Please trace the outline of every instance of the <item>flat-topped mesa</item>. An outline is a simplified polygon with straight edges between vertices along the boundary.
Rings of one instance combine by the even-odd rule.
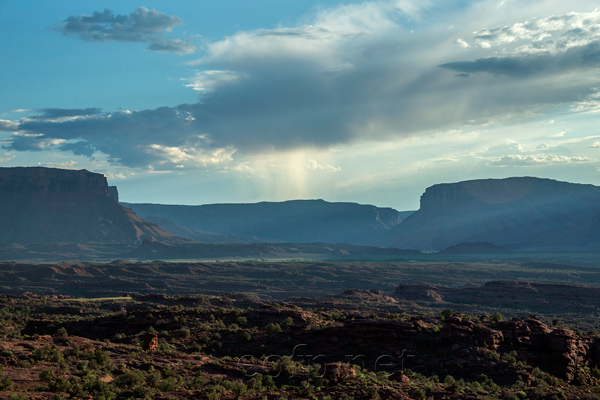
[[[539,251],[558,250],[596,251],[600,243],[600,186],[578,184],[533,177],[513,177],[504,179],[485,179],[435,185],[427,188],[421,199],[421,207],[400,224],[390,229],[379,245],[393,247],[425,250],[472,253],[483,252],[483,246],[478,250],[465,244],[489,242],[489,253],[496,245],[499,253],[503,247],[510,250],[525,249]],[[447,249],[458,244],[459,248]]]
[[[67,170],[38,167],[18,167],[16,168],[0,168],[0,219],[2,226],[0,233],[0,245],[12,245],[72,243],[121,244],[135,245],[143,240],[176,241],[180,239],[137,217],[134,212],[118,203],[116,190],[109,188],[105,175],[82,170]]]
[[[36,167],[16,167],[14,168],[0,168],[0,191],[4,193],[16,192],[22,194],[45,193],[83,194],[109,197],[109,189],[105,175],[90,172],[86,170],[65,170],[52,168]]]
[[[575,184],[547,179],[531,177],[513,177],[504,179],[484,179],[465,181],[454,183],[437,184],[427,188],[420,200],[421,209],[426,209],[430,207],[439,207],[445,204],[460,203],[464,204],[474,202],[492,204],[508,203],[530,198],[534,198],[546,195],[556,198],[577,192],[577,196],[598,196],[599,188],[592,185]]]

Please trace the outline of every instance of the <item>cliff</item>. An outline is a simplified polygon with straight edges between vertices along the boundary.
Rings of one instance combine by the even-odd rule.
[[[103,175],[82,170],[66,170],[37,167],[19,167],[15,168],[0,168],[0,218],[2,225],[0,232],[0,245],[68,243],[131,244],[140,243],[143,239],[169,241],[176,240],[175,236],[162,230],[158,226],[148,223],[137,217],[133,211],[124,207],[111,197],[117,191],[109,189],[106,179]]]
[[[400,225],[389,231],[379,245],[426,250],[440,250],[462,242],[488,242],[511,249],[569,250],[574,249],[597,249],[600,237],[596,228],[600,226],[600,187],[529,177],[476,180],[447,184],[440,184],[427,188],[421,199],[420,209],[409,217]]]
[[[374,245],[379,237],[402,221],[401,215],[397,210],[353,203],[332,203],[321,200],[295,200],[282,202],[265,202],[250,204],[216,204],[195,206],[123,203],[143,218],[157,223],[170,232],[195,240],[211,242],[218,240],[223,243],[261,242],[328,243],[345,243],[361,245]]]

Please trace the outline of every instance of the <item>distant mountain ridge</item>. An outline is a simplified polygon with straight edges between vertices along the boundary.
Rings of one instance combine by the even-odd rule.
[[[16,167],[14,168],[0,168],[0,220],[2,224],[0,231],[0,245],[27,244],[81,243],[118,244],[133,244],[140,243],[144,240],[158,240],[166,242],[182,241],[155,225],[142,220],[134,212],[118,203],[114,197],[118,195],[115,188],[109,188],[105,175],[82,170],[68,170],[39,167]]]
[[[136,212],[140,217],[157,223],[172,233],[195,240],[216,243],[284,242],[305,243],[321,242],[326,243],[346,243],[360,245],[375,245],[386,231],[402,223],[401,213],[392,209],[354,203],[332,203],[321,200],[294,200],[282,202],[266,202],[243,204],[214,204],[193,206],[122,203]]]
[[[598,249],[600,242],[600,187],[531,177],[514,177],[503,179],[487,179],[435,185],[428,188],[422,196],[420,209],[386,234],[380,245],[423,250],[440,250],[464,242],[487,242],[513,249]]]

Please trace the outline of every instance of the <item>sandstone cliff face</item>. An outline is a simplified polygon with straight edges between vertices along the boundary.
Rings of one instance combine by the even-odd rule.
[[[380,245],[426,250],[441,250],[462,242],[488,242],[513,249],[525,248],[538,249],[574,249],[583,246],[598,247],[598,234],[593,224],[598,225],[600,209],[600,187],[562,182],[546,179],[523,177],[518,178],[475,180],[456,183],[435,185],[427,189],[421,198],[421,208],[400,225],[390,230]]]
[[[364,245],[374,245],[380,236],[402,221],[401,215],[397,210],[353,203],[332,203],[321,200],[296,200],[283,202],[264,202],[252,204],[217,204],[197,206],[146,204],[125,204],[143,218],[163,224],[164,228],[176,234],[200,241],[212,242],[211,235],[224,243],[257,242],[334,243],[344,243]]]
[[[20,167],[16,168],[0,168],[0,218],[2,225],[0,232],[0,245],[31,244],[72,243],[135,244],[143,239],[156,240],[172,240],[174,236],[163,231],[155,225],[147,223],[109,196],[109,189],[106,179],[103,175],[82,170],[78,171],[36,167],[31,168]]]

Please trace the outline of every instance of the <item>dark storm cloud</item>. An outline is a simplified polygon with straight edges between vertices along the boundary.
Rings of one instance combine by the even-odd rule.
[[[166,160],[164,154],[155,152],[150,146],[155,145],[167,147],[193,147],[203,142],[198,133],[190,124],[189,113],[170,107],[162,107],[157,109],[132,112],[122,112],[61,121],[25,119],[18,126],[25,132],[29,132],[27,136],[16,136],[4,147],[9,150],[30,151],[44,150],[53,145],[60,150],[72,152],[77,155],[92,156],[94,152],[100,151],[107,155],[113,162],[132,167],[146,167],[150,164]]]
[[[558,73],[565,72],[576,69],[591,68],[595,68],[600,66],[600,41],[595,41],[585,45],[573,47],[561,53],[555,54],[531,55],[516,57],[495,57],[481,58],[474,61],[456,62],[442,64],[441,67],[465,74],[485,72],[497,75],[504,75],[514,77],[523,77],[537,74]]]
[[[69,151],[76,155],[86,156],[91,158],[96,150],[93,145],[85,141],[80,141],[73,143],[65,143],[58,148],[62,151]]]
[[[68,36],[73,36],[86,41],[97,42],[119,41],[124,42],[144,42],[149,43],[148,50],[188,54],[194,52],[195,48],[191,42],[185,42],[179,39],[168,39],[163,36],[165,31],[169,31],[173,28],[182,25],[183,21],[175,15],[168,15],[156,10],[150,10],[144,7],[139,7],[128,15],[116,15],[109,9],[105,8],[103,12],[95,12],[91,15],[70,16],[59,24],[57,30]]]

